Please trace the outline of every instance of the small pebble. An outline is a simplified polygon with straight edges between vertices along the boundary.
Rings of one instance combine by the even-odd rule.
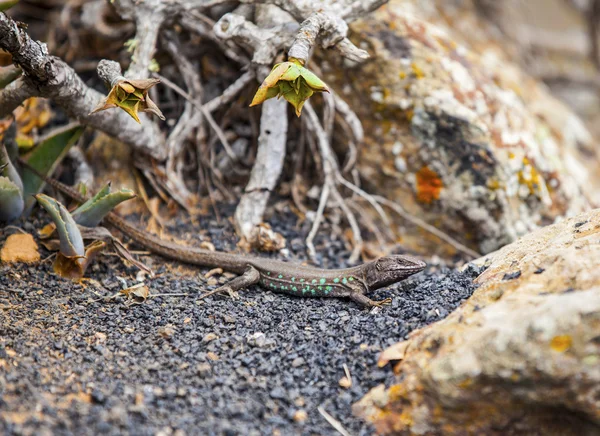
[[[294,413],[293,418],[293,420],[298,423],[304,423],[308,417],[307,412],[303,410],[298,410]]]
[[[205,343],[207,343],[212,341],[218,338],[218,336],[214,333],[209,333],[205,335],[202,340]]]
[[[262,347],[265,345],[266,341],[266,337],[264,333],[260,332],[257,332],[247,337],[247,341],[250,346],[258,347]]]

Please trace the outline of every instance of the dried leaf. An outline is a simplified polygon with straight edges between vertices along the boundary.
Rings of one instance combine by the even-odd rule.
[[[8,237],[0,253],[0,261],[8,263],[15,263],[19,262],[30,263],[36,262],[40,260],[40,256],[36,242],[30,234],[13,234]]]
[[[118,255],[135,266],[139,269],[146,272],[152,277],[154,276],[153,270],[141,262],[135,259],[126,247],[117,239],[113,238],[112,240],[113,246]]]
[[[53,265],[54,271],[62,277],[77,281],[82,279],[88,266],[91,264],[97,255],[106,245],[103,241],[95,241],[86,248],[84,256],[66,256],[59,252],[56,257],[55,261]]]
[[[38,231],[38,237],[43,240],[45,240],[49,239],[55,234],[56,228],[55,224],[54,223],[50,223],[46,225],[45,225],[42,229]]]
[[[67,278],[75,281],[80,280],[83,276],[84,272],[83,268],[84,256],[66,256],[59,252],[58,252],[54,261],[53,266],[54,271],[63,278]]]
[[[85,255],[85,259],[83,263],[83,271],[82,276],[86,269],[90,265],[100,252],[106,245],[106,243],[102,241],[95,241],[86,247]]]
[[[123,294],[128,298],[133,299],[136,303],[140,304],[144,302],[148,297],[150,293],[148,287],[142,283],[130,287],[122,290],[119,292]]]

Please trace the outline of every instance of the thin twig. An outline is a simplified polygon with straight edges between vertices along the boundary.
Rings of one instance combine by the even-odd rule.
[[[327,412],[326,412],[322,406],[319,406],[318,409],[319,412],[332,427],[337,431],[344,436],[351,436],[351,435],[342,425],[342,424]]]
[[[332,189],[332,195],[338,202],[340,207],[344,213],[348,221],[350,226],[353,233],[354,243],[353,249],[351,255],[349,259],[349,263],[355,263],[359,258],[362,251],[363,245],[363,241],[361,232],[360,227],[356,218],[354,214],[348,206],[345,200],[341,195],[337,189]]]
[[[344,368],[345,375],[349,382],[352,383],[352,378],[348,367],[344,362],[343,366],[343,370]]]
[[[24,230],[17,226],[11,225],[7,225],[0,229],[3,233],[6,230],[14,230],[19,232],[23,234],[27,234],[28,233]]]
[[[149,298],[152,298],[166,296],[187,296],[190,294],[186,293],[161,293],[159,294],[151,294],[147,297]]]
[[[457,250],[473,258],[477,258],[481,257],[481,254],[464,245],[445,233],[415,216],[405,211],[400,205],[381,196],[373,196],[380,203],[388,207],[408,221],[448,243]]]
[[[233,162],[236,162],[238,159],[230,145],[224,133],[207,109],[202,105],[197,102],[187,93],[177,85],[158,73],[154,73],[153,75],[161,80],[161,82],[179,94],[193,105],[196,109],[200,111],[216,134],[221,142],[226,153]]]
[[[204,108],[209,112],[214,112],[223,105],[228,103],[243,89],[251,82],[255,79],[255,74],[251,71],[247,71],[234,82],[219,96],[214,98],[203,105]]]
[[[321,223],[323,217],[323,213],[329,197],[330,184],[325,183],[322,190],[319,203],[311,229],[306,239],[307,250],[310,257],[314,259],[316,256],[316,252],[313,241],[317,233]]]
[[[352,263],[357,260],[362,250],[363,242],[359,226],[354,215],[339,192],[336,185],[336,180],[339,181],[339,178],[343,178],[339,172],[339,166],[334,156],[326,134],[310,102],[305,104],[304,109],[308,116],[308,125],[315,137],[322,160],[322,165],[325,178],[323,187],[328,186],[332,196],[337,200],[348,221],[353,232],[354,244],[353,251],[349,260]],[[313,223],[313,229],[311,229],[311,234],[316,234],[315,227]],[[317,219],[321,219],[317,212]],[[320,203],[319,209],[322,207]],[[322,195],[321,200],[324,200]]]

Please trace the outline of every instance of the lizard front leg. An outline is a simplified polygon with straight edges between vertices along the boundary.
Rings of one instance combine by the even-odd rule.
[[[373,300],[365,295],[365,289],[360,285],[350,285],[351,292],[348,295],[348,297],[357,303],[363,306],[368,307],[379,307],[385,305],[391,304],[392,300],[391,298],[387,298],[383,300],[379,301]]]
[[[379,307],[385,305],[391,304],[392,300],[391,298],[387,298],[381,301],[373,300],[368,297],[361,292],[352,292],[349,296],[352,300],[366,307]]]
[[[240,276],[233,279],[224,285],[199,297],[199,299],[203,299],[212,295],[222,292],[226,292],[233,296],[237,291],[258,283],[260,279],[260,274],[258,270],[252,266],[248,266],[247,270]]]

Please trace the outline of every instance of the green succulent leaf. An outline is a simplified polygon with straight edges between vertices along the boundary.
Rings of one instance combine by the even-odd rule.
[[[71,215],[61,203],[51,197],[44,194],[38,194],[35,197],[39,204],[48,212],[56,227],[60,242],[60,253],[67,258],[83,258],[85,254],[83,239],[77,225]]]
[[[49,137],[35,147],[26,158],[27,163],[43,174],[50,175],[56,167],[66,155],[72,145],[74,145],[81,135],[83,131],[82,126],[70,126]],[[25,167],[22,172],[23,179],[24,195],[27,210],[30,210],[35,202],[32,196],[40,192],[43,187],[45,182],[34,173]]]
[[[294,106],[296,114],[299,118],[302,108],[306,101],[313,95],[314,91],[310,88],[301,84],[298,86],[293,88],[293,92],[287,92],[283,95],[284,99]],[[304,82],[304,78],[299,78],[297,82]]]
[[[120,203],[135,197],[137,195],[131,190],[125,188],[113,193],[110,192],[110,183],[102,188],[95,196],[76,209],[72,214],[73,218],[77,224],[87,227],[96,227],[108,213]]]
[[[7,10],[16,5],[19,1],[20,0],[0,0],[0,12],[3,12]]]
[[[22,194],[22,190],[12,181],[8,178],[0,175],[0,221],[5,222],[11,221],[17,218],[22,214],[24,207],[24,200]]]
[[[291,58],[288,62],[281,63],[274,66],[271,72],[263,82],[257,91],[250,105],[255,106],[273,97],[282,97],[295,107],[296,116],[300,116],[304,103],[316,92],[329,92],[329,89],[321,79],[309,70],[302,66],[300,62]]]
[[[17,186],[22,196],[23,196],[23,183],[21,178],[18,172],[14,166],[7,150],[6,145],[11,140],[10,133],[12,129],[12,125],[5,133],[2,143],[0,143],[0,176],[3,176],[7,178]]]
[[[91,112],[92,114],[107,109],[118,107],[126,112],[140,124],[140,120],[138,114],[139,111],[152,113],[164,120],[165,118],[160,110],[152,100],[148,94],[149,89],[161,81],[157,79],[141,79],[139,80],[123,80],[116,83],[112,88],[106,98],[101,101],[95,109]]]

